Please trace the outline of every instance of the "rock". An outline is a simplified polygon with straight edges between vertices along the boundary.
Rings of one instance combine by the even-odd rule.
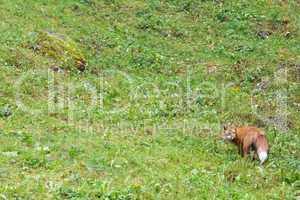
[[[18,152],[16,151],[13,151],[9,152],[1,152],[2,155],[8,157],[17,157],[18,156]]]
[[[12,115],[12,111],[11,108],[10,108],[6,106],[7,107],[0,108],[0,117],[5,118],[6,118]]]
[[[87,64],[86,60],[74,41],[69,38],[68,37],[61,34],[45,31],[42,31],[38,32],[36,40],[33,49],[39,52],[56,60],[57,61],[64,67],[71,69],[75,66],[78,70],[83,71],[86,69]]]
[[[258,30],[257,35],[260,39],[267,39],[272,33],[269,31],[259,31]]]

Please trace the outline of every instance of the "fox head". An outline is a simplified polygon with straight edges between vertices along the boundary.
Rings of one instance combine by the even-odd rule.
[[[236,128],[230,127],[226,125],[224,127],[223,139],[229,141],[231,141],[235,139],[236,137]]]

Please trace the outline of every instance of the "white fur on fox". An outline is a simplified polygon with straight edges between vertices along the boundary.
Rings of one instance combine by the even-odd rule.
[[[268,157],[267,152],[263,151],[264,152],[258,152],[258,156],[261,162],[260,162],[262,165],[267,158]]]

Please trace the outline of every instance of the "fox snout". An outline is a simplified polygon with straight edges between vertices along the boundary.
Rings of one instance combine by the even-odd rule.
[[[231,135],[224,135],[223,138],[223,140],[228,141],[230,141],[234,139],[235,138]]]

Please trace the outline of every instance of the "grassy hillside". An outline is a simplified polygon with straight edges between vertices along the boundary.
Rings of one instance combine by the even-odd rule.
[[[145,1],[135,0],[50,0],[0,0],[0,9],[0,197],[4,199],[223,199],[295,199],[300,196],[300,92],[299,1],[267,1],[149,0]],[[255,161],[242,159],[233,145],[225,144],[221,139],[221,126],[225,123],[231,123],[237,126],[256,125],[264,130],[270,142],[271,150],[268,162],[262,167]]]

